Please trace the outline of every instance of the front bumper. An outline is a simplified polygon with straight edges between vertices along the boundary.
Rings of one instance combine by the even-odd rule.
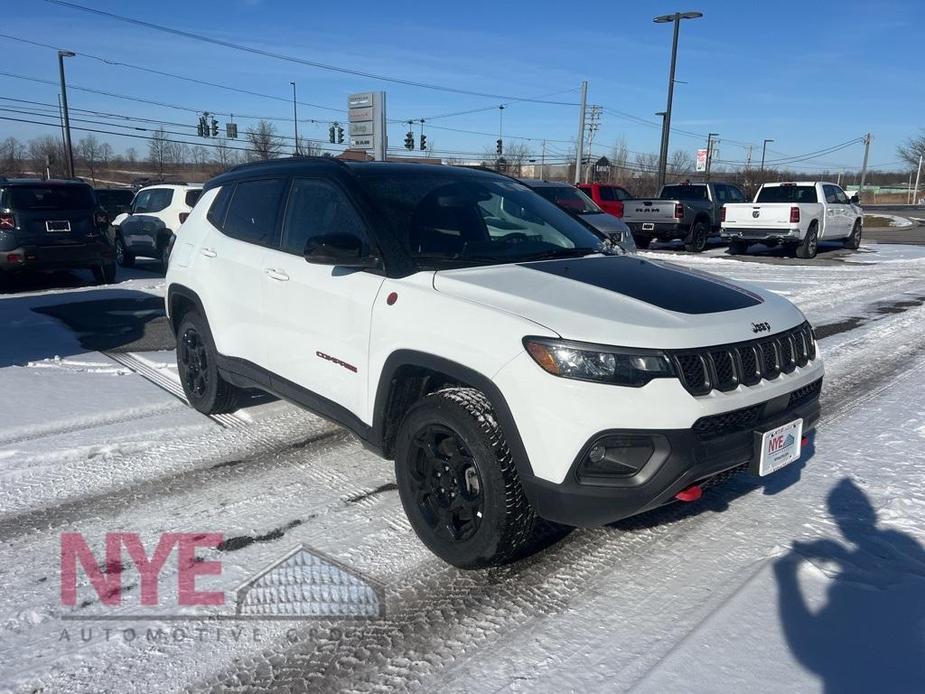
[[[672,430],[639,429],[601,431],[590,438],[577,456],[563,482],[558,484],[533,476],[522,480],[527,495],[539,515],[545,519],[577,527],[596,527],[648,511],[673,501],[677,493],[696,483],[706,482],[728,471],[746,467],[753,463],[756,448],[755,433],[769,430],[802,417],[804,435],[814,430],[820,415],[819,397],[821,378],[802,389],[747,408],[701,418],[690,429]],[[650,437],[657,442],[649,462],[635,477],[580,482],[578,470],[590,447],[600,438],[614,435]]]
[[[0,270],[8,272],[27,270],[46,270],[90,268],[114,262],[114,252],[112,247],[101,237],[97,239],[79,243],[45,246],[25,245],[6,251],[0,252]]]

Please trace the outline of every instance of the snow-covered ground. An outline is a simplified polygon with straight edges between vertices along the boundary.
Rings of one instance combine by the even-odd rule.
[[[827,372],[820,429],[800,462],[761,482],[742,476],[707,492],[703,500],[602,529],[574,531],[527,561],[487,572],[460,572],[439,562],[420,545],[401,511],[391,468],[338,428],[281,402],[262,402],[225,421],[201,416],[175,397],[176,374],[171,352],[113,354],[86,351],[66,326],[33,308],[100,296],[161,294],[164,281],[140,276],[114,286],[0,296],[0,389],[0,581],[0,691],[393,691],[613,691],[670,692],[920,692],[925,681],[925,508],[925,248],[870,245],[841,262],[802,264],[744,262],[723,257],[651,254],[775,290],[799,304],[819,331]],[[101,606],[82,571],[78,573],[78,607],[61,605],[60,534],[79,531],[101,557],[105,532],[138,532],[149,552],[163,532],[221,532],[228,542],[220,549],[199,551],[205,560],[222,560],[222,577],[199,577],[196,588],[229,590],[302,542],[383,586],[386,616],[371,622],[225,619],[227,605],[201,611],[177,608],[178,564],[171,557],[162,571],[159,606],[141,609],[134,567],[122,570],[125,597],[120,607]]]

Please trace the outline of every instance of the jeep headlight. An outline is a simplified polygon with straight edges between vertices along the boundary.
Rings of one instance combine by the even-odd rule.
[[[665,353],[655,350],[614,347],[535,337],[526,337],[523,342],[527,351],[536,363],[548,373],[565,378],[636,387],[644,386],[655,378],[675,377],[675,373],[670,360]]]

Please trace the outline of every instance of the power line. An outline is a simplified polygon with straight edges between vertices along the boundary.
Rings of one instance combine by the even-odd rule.
[[[530,98],[481,92],[393,77],[319,62],[253,47],[125,16],[63,0],[44,0],[48,3],[101,16],[153,30],[252,54],[330,71],[387,82],[431,90],[497,99],[554,105],[577,106],[577,103],[536,99]]]

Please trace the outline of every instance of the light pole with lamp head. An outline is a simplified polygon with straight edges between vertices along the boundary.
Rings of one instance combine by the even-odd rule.
[[[761,162],[760,166],[759,173],[763,173],[765,163],[766,147],[768,143],[774,142],[774,139],[764,139],[762,149],[762,153]]]
[[[67,172],[69,178],[74,178],[75,174],[74,162],[70,129],[64,65],[64,57],[74,57],[76,53],[65,50],[58,50],[59,73],[63,114],[65,145],[65,155],[67,163]]]
[[[668,152],[670,126],[672,107],[678,40],[680,23],[682,19],[694,19],[702,17],[703,13],[695,11],[679,12],[669,15],[658,16],[652,20],[656,23],[673,23],[674,27],[669,79],[666,111],[663,119],[658,178],[659,187],[663,186],[665,182]]]

